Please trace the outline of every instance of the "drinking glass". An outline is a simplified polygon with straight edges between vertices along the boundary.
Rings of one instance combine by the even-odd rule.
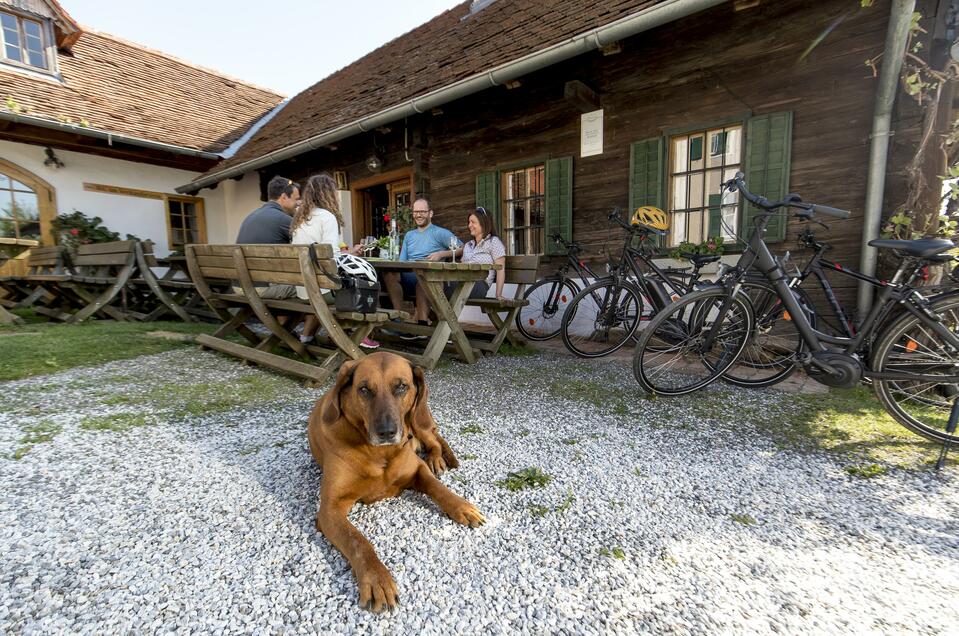
[[[376,237],[372,236],[367,236],[363,239],[362,248],[367,258],[369,258],[372,254],[373,250],[377,243]]]
[[[454,236],[450,236],[449,245],[451,252],[452,262],[455,263],[456,259],[455,250],[459,247],[460,243],[458,239]]]

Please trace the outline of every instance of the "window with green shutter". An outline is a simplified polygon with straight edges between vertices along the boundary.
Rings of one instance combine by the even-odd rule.
[[[572,241],[572,157],[547,160],[545,173],[546,181],[546,196],[545,243],[544,248],[547,255],[565,254],[565,249],[550,238],[553,234],[558,234],[566,241]]]
[[[664,209],[663,195],[663,176],[662,138],[657,137],[630,144],[629,200],[629,215],[640,206],[649,205]],[[655,245],[661,245],[661,237],[655,236]],[[639,247],[638,239],[634,239],[633,247]]]
[[[788,192],[791,146],[792,112],[780,112],[752,117],[747,121],[746,141],[745,179],[748,189],[755,194],[763,196],[770,200],[780,199]],[[785,240],[787,216],[778,214],[771,217],[768,223],[765,238],[771,242]],[[753,216],[757,213],[757,209],[747,204],[740,232],[744,240],[748,238]]]

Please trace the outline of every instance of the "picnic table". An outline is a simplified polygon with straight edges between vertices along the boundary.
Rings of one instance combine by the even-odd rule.
[[[431,261],[399,261],[370,258],[369,263],[380,273],[410,271],[415,273],[437,317],[437,324],[431,328],[405,323],[392,323],[386,326],[390,329],[426,335],[429,339],[422,354],[413,354],[402,351],[392,351],[432,370],[450,342],[453,348],[464,361],[472,364],[478,360],[480,353],[473,348],[458,318],[476,281],[485,279],[490,270],[502,269],[502,265],[492,264],[439,262]],[[450,282],[453,288],[451,296],[448,300],[443,287]]]

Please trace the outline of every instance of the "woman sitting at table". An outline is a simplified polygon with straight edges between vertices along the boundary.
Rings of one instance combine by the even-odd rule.
[[[495,279],[495,298],[503,300],[503,290],[505,279],[505,260],[506,250],[502,242],[494,232],[490,215],[483,207],[477,207],[475,211],[469,215],[467,228],[472,239],[456,250],[457,255],[462,263],[502,264],[499,270],[491,271],[485,280],[477,281],[474,285],[468,298],[477,299],[485,298]],[[451,285],[447,287],[447,296],[451,293]]]
[[[343,219],[339,209],[338,195],[334,179],[327,173],[320,173],[309,177],[303,186],[300,200],[292,218],[290,230],[292,244],[329,244],[334,254],[338,253],[345,244],[342,237]],[[307,316],[300,340],[305,343],[312,341],[320,322],[312,312]],[[365,348],[378,348],[380,343],[366,337],[359,345]],[[298,297],[304,300],[308,298],[306,288],[297,285],[296,292]],[[333,293],[329,290],[323,290],[324,300],[329,304],[333,304]],[[349,252],[356,254],[355,248]]]

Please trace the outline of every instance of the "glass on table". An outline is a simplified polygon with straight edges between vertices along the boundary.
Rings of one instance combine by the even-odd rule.
[[[456,261],[456,250],[460,247],[461,243],[455,236],[451,235],[449,242],[449,247],[451,252],[452,262],[455,263]]]

